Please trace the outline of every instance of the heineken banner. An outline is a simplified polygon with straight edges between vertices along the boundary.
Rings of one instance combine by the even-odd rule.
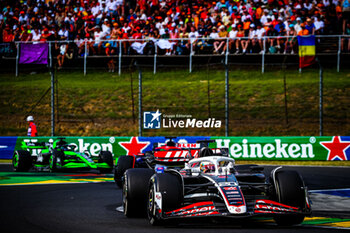
[[[183,146],[194,147],[197,140],[214,140],[209,146],[213,148],[228,148],[231,157],[237,160],[276,160],[303,161],[312,160],[317,161],[350,160],[350,136],[309,137],[196,137],[178,137],[173,140]],[[66,137],[65,139],[68,143],[77,145],[77,150],[82,152],[87,151],[93,156],[97,156],[100,150],[108,150],[112,152],[115,158],[117,158],[122,155],[134,155],[152,150],[154,143],[164,143],[168,140],[164,137]],[[20,150],[22,143],[31,142],[52,142],[57,139],[54,137],[38,137],[34,138],[26,137],[0,137],[0,159],[11,159],[13,154],[14,150]],[[39,149],[32,150],[33,155],[40,153]]]

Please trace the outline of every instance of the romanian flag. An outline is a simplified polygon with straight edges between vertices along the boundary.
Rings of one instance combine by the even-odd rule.
[[[311,65],[315,63],[315,54],[316,56],[315,47],[315,36],[313,35],[311,36],[298,36],[299,52],[299,68],[303,68]]]

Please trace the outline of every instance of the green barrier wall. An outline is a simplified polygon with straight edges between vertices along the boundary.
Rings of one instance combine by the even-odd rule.
[[[210,144],[211,147],[222,147],[229,148],[230,155],[237,160],[273,160],[304,161],[311,160],[318,161],[341,160],[350,160],[350,136],[330,136],[328,137],[178,137],[173,141],[183,143],[193,143],[197,140],[212,139],[216,142]],[[92,156],[97,156],[100,150],[108,150],[112,152],[116,159],[121,155],[142,153],[146,151],[152,150],[153,143],[158,142],[165,142],[167,139],[163,137],[66,137],[66,142],[75,144],[79,151],[88,151]],[[16,142],[15,149],[20,149],[23,141],[29,142],[30,141],[35,142],[52,141],[58,137],[39,137],[35,138],[23,137],[18,137]],[[33,155],[40,152],[37,150],[33,150]]]

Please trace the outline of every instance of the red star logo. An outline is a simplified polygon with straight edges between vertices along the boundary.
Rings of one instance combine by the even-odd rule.
[[[142,150],[148,146],[149,144],[149,142],[139,142],[137,137],[132,137],[129,142],[119,142],[119,146],[120,145],[127,151],[127,155],[136,155],[142,152]]]
[[[347,160],[347,158],[345,154],[345,150],[350,146],[350,142],[344,142],[340,141],[340,137],[338,136],[334,136],[336,137],[333,137],[332,141],[326,142],[321,142],[320,144],[329,151],[328,155],[327,160],[333,160],[337,157],[341,160]]]

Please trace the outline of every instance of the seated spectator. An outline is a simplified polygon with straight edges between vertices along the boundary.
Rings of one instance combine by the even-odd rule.
[[[235,25],[233,24],[232,23],[231,30],[229,33],[229,39],[230,37],[229,44],[229,51],[232,51],[232,45],[235,45],[236,44],[237,36],[238,31],[237,30]]]
[[[236,37],[239,38],[236,41],[236,50],[235,54],[238,54],[240,49],[239,50],[240,45],[243,49],[243,44],[247,43],[246,42],[246,39],[244,39],[245,33],[243,29],[241,24],[240,24],[237,26],[238,30]]]
[[[249,40],[248,38],[248,45],[247,43],[246,47],[242,50],[247,51],[248,47],[250,47],[250,51],[248,52],[252,53],[255,49],[257,44],[257,33],[255,29],[255,25],[254,24],[250,24],[250,28],[248,36]]]
[[[188,37],[189,39],[187,45],[187,47],[190,51],[190,47],[192,44],[192,55],[196,54],[195,53],[195,48],[197,40],[197,39],[199,36],[198,30],[197,32],[194,26],[192,26],[191,29],[190,33],[188,33]]]
[[[260,49],[260,50],[261,55],[264,51],[263,38],[265,36],[266,32],[266,31],[261,25],[257,25],[257,28],[256,33],[258,42]]]
[[[226,29],[224,25],[221,25],[219,28],[218,39],[216,39],[213,45],[214,45],[214,53],[216,54],[220,53],[223,54],[225,53],[227,44],[226,43],[226,38],[228,35],[228,31],[227,33]]]
[[[268,40],[267,40],[270,47],[269,50],[270,53],[275,53],[276,51],[275,47],[274,47],[277,42],[278,41],[276,37],[278,36],[278,32],[271,23],[269,26],[269,28],[266,34],[268,37],[272,37],[273,38],[268,38]]]
[[[297,40],[296,36],[297,34],[294,28],[294,26],[295,25],[291,24],[289,26],[289,31],[287,33],[287,39],[285,43],[284,54],[288,53],[287,52],[287,50],[291,50],[291,54],[294,54],[294,48],[296,44]]]
[[[58,69],[62,69],[66,55],[68,46],[67,45],[66,43],[61,43],[63,44],[56,44],[56,49],[59,49],[59,53],[57,57],[58,67]]]
[[[344,32],[343,35],[347,35],[349,37],[343,37],[341,40],[341,51],[345,51],[350,52],[350,22],[346,24],[346,27]],[[346,45],[347,43],[347,47]]]

